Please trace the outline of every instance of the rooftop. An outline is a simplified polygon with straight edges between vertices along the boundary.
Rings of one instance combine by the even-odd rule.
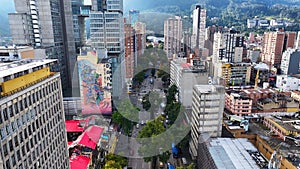
[[[103,128],[99,126],[91,126],[85,130],[71,145],[68,146],[70,147],[74,147],[78,145],[79,145],[93,149],[95,149],[101,137],[102,131],[103,133],[104,128]]]
[[[269,89],[242,89],[242,93],[243,92],[247,94],[262,94],[265,93],[263,94],[273,93],[277,93],[277,91],[273,89],[267,88]]]
[[[196,85],[194,86],[194,90],[195,90],[200,93],[209,93],[218,92],[219,89],[224,89],[224,86],[218,85]]]
[[[58,61],[55,59],[20,59],[22,60],[6,63],[0,62],[0,78],[10,75],[20,72],[36,67],[43,65],[52,63]]]
[[[85,123],[83,127],[82,122],[86,122],[85,121],[79,120],[68,120],[65,122],[66,126],[66,131],[69,132],[83,132],[84,130]]]
[[[272,131],[271,131],[262,124],[260,123],[250,123],[249,128],[249,134],[256,134],[272,147],[274,148],[278,146],[279,146],[279,151],[281,155],[286,158],[296,166],[298,166],[300,165],[300,161],[299,154],[300,156],[300,151],[299,147],[295,145],[295,143],[288,140],[284,141],[281,139],[277,138],[277,137],[272,135]],[[297,155],[292,158],[291,159],[290,154]]]
[[[291,118],[285,117],[275,118],[271,116],[267,117],[264,118],[267,118],[275,122],[281,126],[285,129],[289,131],[295,131],[300,133],[300,130],[295,127],[296,126],[298,125],[294,124],[292,124],[297,122],[300,123],[300,119],[295,118]],[[299,124],[298,126],[300,126]]]
[[[209,146],[209,151],[218,169],[219,168],[231,168],[229,169],[240,168],[242,165],[244,169],[255,169],[260,167],[257,163],[258,162],[266,162],[258,152],[258,151],[254,146],[253,144],[248,141],[248,139],[240,138],[215,138],[210,141]],[[254,156],[256,157],[258,158],[254,158]],[[258,154],[256,155],[253,154]]]
[[[70,169],[87,169],[88,166],[90,162],[90,158],[89,158],[85,156],[73,156],[75,157],[71,157],[70,160]]]

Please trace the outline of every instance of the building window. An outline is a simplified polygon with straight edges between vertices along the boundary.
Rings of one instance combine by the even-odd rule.
[[[7,144],[3,144],[3,150],[4,156],[7,156],[8,155]]]
[[[8,115],[6,107],[5,109],[4,107],[3,112],[4,120],[7,121],[8,119]]]
[[[7,169],[11,169],[9,158],[6,162],[6,167]]]
[[[12,117],[14,116],[13,111],[13,107],[11,106],[13,105],[9,106],[8,110],[11,118]]]
[[[10,140],[9,143],[9,147],[10,151],[12,151],[14,147],[13,146],[12,140]]]

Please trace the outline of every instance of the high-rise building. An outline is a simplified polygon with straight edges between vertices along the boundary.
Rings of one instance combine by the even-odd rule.
[[[194,65],[192,61],[192,63],[187,63],[187,59],[185,58],[176,58],[178,59],[174,59],[171,61],[170,70],[170,82],[171,86],[173,84],[177,86],[178,90],[178,99],[182,104],[184,106],[188,108],[192,107],[192,98],[193,86],[195,85],[204,84],[208,84],[209,79],[208,78],[208,69],[204,62],[200,62],[200,63]]]
[[[222,63],[238,63],[242,62],[243,55],[244,37],[240,32],[233,29],[232,29],[227,32],[222,33],[218,32],[214,34],[213,53],[212,58],[212,62],[214,70],[214,77],[220,77],[222,76],[222,72],[221,67],[222,69]]]
[[[201,49],[205,48],[204,47],[205,39],[206,29],[205,31],[206,25],[206,9],[202,8],[200,5],[196,5],[196,6],[193,12],[193,22],[192,39],[192,49],[196,48]]]
[[[198,142],[200,135],[204,133],[208,133],[210,137],[220,137],[222,130],[222,124],[223,114],[225,103],[224,104],[225,87],[218,85],[195,85],[193,89],[192,113],[192,123],[191,121],[192,127],[191,133],[190,148],[190,153],[194,159],[197,155],[198,146]]]
[[[213,49],[214,37],[215,33],[219,32],[223,32],[223,28],[224,29],[222,26],[218,26],[212,25],[214,26],[208,26],[210,27],[206,28],[206,32],[205,41],[204,47],[208,49],[209,51],[209,55],[210,57],[213,53]]]
[[[299,49],[295,49],[289,48],[283,53],[282,57],[281,66],[281,74],[289,75],[293,75],[298,74],[300,73],[300,51]]]
[[[86,23],[88,19],[89,14],[91,9],[92,4],[91,3],[87,1],[77,0],[72,0],[72,11],[73,21],[74,37],[77,53],[79,53],[79,49],[83,46],[86,45],[87,37]]]
[[[224,39],[223,39],[225,43],[225,48],[221,49],[220,50],[220,57],[219,59],[229,63],[237,63],[242,62],[243,53],[244,39],[244,35],[239,32],[241,31],[237,31],[233,29],[230,30],[224,34]]]
[[[136,23],[139,22],[139,17],[140,11],[136,10],[129,10],[129,24],[132,24],[130,25],[135,26]]]
[[[177,16],[174,17],[176,18],[170,18],[164,22],[164,49],[166,52],[168,57],[171,58],[174,54],[178,54],[181,50],[182,29],[182,22],[181,17]]]
[[[0,98],[0,105],[1,109],[0,120],[0,132],[1,136],[0,157],[3,162],[3,169],[20,168],[49,168],[54,169],[69,168],[67,145],[65,126],[65,118],[64,114],[60,73],[54,72],[50,72],[50,65],[57,62],[55,60],[22,60],[9,63],[0,63],[0,87],[1,91]]]
[[[46,0],[42,1],[34,0],[27,1],[23,0],[14,0],[16,13],[9,13],[9,21],[13,42],[15,45],[30,45],[42,52],[44,57],[51,59],[58,59],[58,64],[52,67],[52,70],[61,73],[61,78],[64,89],[70,88],[72,84],[74,69],[76,58],[74,38],[73,23],[71,1],[57,0]]]
[[[146,24],[141,22],[136,22],[134,26],[134,28],[136,32],[136,37],[137,41],[136,39],[137,47],[137,57],[140,57],[144,52],[145,47],[146,49]],[[136,64],[135,66],[137,66]]]
[[[232,29],[227,32],[223,33],[218,32],[214,34],[213,54],[213,58],[212,56],[213,63],[215,63],[219,61],[230,63],[237,63],[242,62],[243,51],[244,41],[244,35],[240,33],[240,32],[233,29]]]
[[[280,67],[282,57],[282,53],[288,48],[294,48],[296,37],[296,32],[285,32],[281,30],[282,31],[272,32],[265,32],[264,35],[262,55],[262,61],[270,66],[273,66]]]
[[[125,42],[125,60],[126,76],[125,76],[130,82],[134,75],[134,70],[137,60],[137,46],[136,39],[137,41],[136,33],[131,24],[126,24],[128,23],[124,24]]]
[[[90,13],[90,33],[91,47],[95,49],[107,49],[107,53],[109,58],[111,59],[113,79],[112,86],[113,84],[113,89],[112,93],[114,97],[118,98],[122,93],[123,89],[125,86],[125,71],[124,40],[124,29],[123,6],[123,0],[105,0],[100,2],[95,0],[92,0],[92,9]]]

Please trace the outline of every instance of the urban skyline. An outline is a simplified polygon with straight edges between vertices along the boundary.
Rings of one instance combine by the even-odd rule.
[[[129,0],[14,0],[15,12],[7,13],[8,22],[6,26],[10,28],[11,38],[0,37],[0,169],[43,168],[76,169],[98,168],[111,169],[155,169],[178,169],[227,168],[298,169],[300,165],[300,53],[299,49],[300,37],[300,20],[297,16],[297,2],[284,1],[285,5],[277,6],[270,2],[267,11],[262,7],[265,1],[233,3],[213,3],[209,0],[200,4],[195,0],[185,3],[175,2],[180,6],[179,11],[169,0],[159,3],[144,3],[145,7],[156,4],[152,12],[146,12],[142,8],[128,9]]]

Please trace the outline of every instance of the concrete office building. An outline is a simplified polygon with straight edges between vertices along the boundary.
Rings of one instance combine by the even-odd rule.
[[[280,69],[281,67],[281,73],[286,75],[290,75],[299,74],[300,72],[300,51],[299,49],[295,49],[289,48],[283,53],[281,63]]]
[[[204,63],[200,63],[203,65],[195,65],[186,62],[188,61],[184,58],[179,58],[172,61],[171,60],[170,73],[170,85],[175,84],[177,87],[179,92],[178,93],[178,99],[182,104],[184,106],[188,108],[192,107],[192,98],[193,86],[195,85],[204,84],[208,84],[209,79],[208,78],[208,74],[207,67]]]
[[[282,30],[275,32],[265,32],[264,35],[263,44],[263,48],[261,56],[262,56],[262,61],[270,66],[280,67],[281,62],[282,58],[282,53],[288,48],[294,48],[296,37],[296,32],[285,32]]]
[[[199,49],[203,49],[204,48],[206,29],[205,31],[206,25],[206,9],[202,8],[200,5],[196,5],[195,9],[193,11],[193,21],[192,38],[192,49],[196,49],[195,48]]]
[[[190,153],[193,158],[197,157],[198,142],[200,135],[204,133],[208,133],[210,137],[221,137],[222,127],[223,112],[225,104],[224,102],[225,88],[219,85],[195,85],[193,89],[192,108],[192,120],[191,125],[192,125],[190,145]]]
[[[64,90],[72,86],[73,75],[76,58],[74,38],[73,23],[71,1],[57,0],[42,0],[44,1],[34,0],[27,1],[21,0],[14,0],[16,13],[9,13],[9,22],[13,43],[17,45],[30,45],[39,50],[43,50],[45,58],[55,59],[59,60],[57,66],[53,66],[51,70],[61,73],[61,78]]]
[[[124,29],[123,6],[123,0],[105,0],[100,3],[97,1],[92,1],[92,9],[89,17],[90,21],[91,47],[95,49],[107,49],[107,54],[110,59],[112,65],[113,83],[113,89],[112,93],[114,98],[119,98],[122,93],[125,86],[125,69],[124,38]]]
[[[181,53],[181,48],[182,30],[182,22],[181,17],[177,16],[174,17],[176,18],[170,18],[164,22],[164,49],[167,54],[167,57],[171,59],[174,54],[177,55],[180,51]]]
[[[54,63],[56,64],[56,60],[22,60],[8,63],[0,63],[0,84],[1,88],[0,105],[1,109],[0,120],[0,132],[1,136],[0,151],[0,157],[3,162],[3,169],[22,168],[47,168],[56,169],[69,168],[65,123],[62,95],[62,89],[61,85],[60,74],[55,72],[50,72],[50,65]]]

